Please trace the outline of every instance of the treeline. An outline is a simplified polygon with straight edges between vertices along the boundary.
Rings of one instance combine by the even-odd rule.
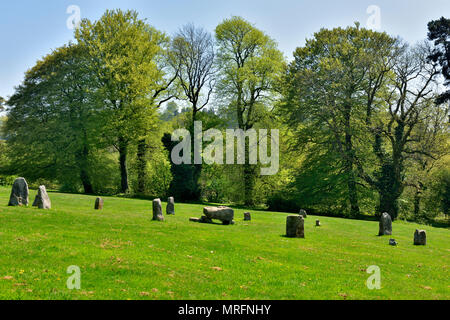
[[[321,30],[294,52],[294,59],[289,64],[273,39],[243,18],[233,17],[218,24],[214,35],[191,24],[182,27],[171,37],[151,26],[134,11],[108,10],[99,21],[83,20],[75,35],[75,41],[53,51],[26,73],[24,81],[6,102],[7,114],[2,130],[5,141],[0,144],[0,171],[3,176],[20,175],[37,184],[43,183],[63,191],[93,194],[121,194],[152,197],[174,196],[181,201],[231,202],[248,206],[265,206],[272,210],[297,211],[302,208],[318,213],[352,217],[389,212],[394,218],[431,219],[449,212],[450,187],[448,114],[450,70],[450,21],[444,18],[429,23],[429,40],[413,46],[387,34],[364,29],[359,26]],[[176,143],[170,137],[177,128],[187,128],[193,135],[195,121],[202,121],[203,129],[280,129],[280,171],[275,176],[260,176],[259,166],[247,162],[242,165],[190,164],[174,165],[169,156]],[[246,155],[252,146],[246,141]]]

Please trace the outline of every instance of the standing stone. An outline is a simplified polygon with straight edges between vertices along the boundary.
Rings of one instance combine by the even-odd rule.
[[[207,219],[212,220],[217,219],[215,220],[220,220],[224,225],[228,225],[231,224],[234,219],[234,210],[228,207],[220,206],[218,207],[205,207],[203,210],[204,215]]]
[[[291,215],[287,217],[286,228],[286,236],[290,238],[305,238],[304,229],[304,219],[302,216],[298,215]]]
[[[387,213],[383,213],[380,219],[379,226],[379,236],[388,235],[392,235],[392,220],[389,214]]]
[[[320,227],[321,225],[320,221],[318,220],[316,220],[316,227]]]
[[[159,199],[155,199],[153,202],[153,221],[164,221],[164,217],[162,211],[162,207],[161,200]]]
[[[417,230],[415,231],[414,240],[414,245],[421,245],[425,246],[427,242],[427,238],[426,231],[424,230]]]
[[[245,212],[244,215],[244,221],[251,221],[251,214],[249,212]]]
[[[98,197],[97,199],[96,197],[95,206],[95,210],[101,210],[103,209],[104,201],[102,198]]]
[[[175,204],[174,199],[173,197],[169,197],[168,200],[166,210],[166,214],[169,215],[175,215]]]
[[[14,182],[12,189],[8,206],[27,206],[29,203],[29,192],[28,185],[25,179],[23,178],[17,178]]]
[[[33,206],[37,206],[40,209],[51,209],[51,202],[47,193],[46,188],[45,186],[40,186],[38,192],[34,201]]]
[[[299,213],[299,215],[303,217],[305,220],[307,217],[307,212],[303,209],[301,209]]]

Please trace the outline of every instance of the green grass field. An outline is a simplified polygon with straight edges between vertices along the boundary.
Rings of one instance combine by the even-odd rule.
[[[235,210],[236,226],[227,226],[190,223],[188,217],[201,217],[202,205],[176,204],[176,216],[166,217],[166,222],[152,222],[151,201],[116,198],[105,198],[105,210],[93,211],[95,197],[65,194],[50,193],[53,209],[48,211],[31,208],[7,207],[10,189],[0,187],[0,299],[267,299],[450,299],[450,230],[401,222],[394,222],[394,237],[399,243],[398,247],[389,246],[389,237],[377,237],[378,223],[321,217],[322,227],[314,227],[316,218],[311,216],[306,219],[306,239],[289,239],[284,237],[286,213],[252,212],[253,222],[243,222],[243,210]],[[381,290],[370,290],[365,286],[369,275],[365,271],[371,264],[381,267]],[[67,290],[67,268],[73,264],[81,268],[81,290]],[[428,244],[425,248],[413,246],[413,234],[417,227],[428,231]],[[30,198],[31,203],[36,193],[32,190]]]

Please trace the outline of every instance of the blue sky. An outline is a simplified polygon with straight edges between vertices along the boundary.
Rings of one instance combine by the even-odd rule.
[[[359,20],[364,27],[370,15],[366,11],[370,5],[377,5],[381,11],[381,30],[402,38],[410,42],[415,42],[426,38],[426,26],[428,21],[444,16],[450,18],[450,0],[344,0],[338,1],[322,0],[190,0],[42,0],[0,0],[0,96],[6,97],[12,94],[15,86],[21,83],[25,71],[34,65],[36,61],[56,48],[73,39],[73,31],[66,28],[66,22],[70,15],[65,12],[70,5],[80,6],[81,18],[98,19],[106,9],[120,8],[125,9],[135,9],[155,27],[170,34],[174,33],[182,24],[192,22],[211,31],[224,19],[234,15],[239,15],[247,19],[266,32],[279,43],[280,48],[289,59],[294,49],[304,44],[305,39],[310,37],[322,27],[348,26]]]

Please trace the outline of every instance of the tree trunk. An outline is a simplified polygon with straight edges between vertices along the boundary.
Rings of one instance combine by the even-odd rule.
[[[192,183],[193,181],[192,190],[192,197],[196,200],[200,200],[201,194],[201,192],[199,184],[199,180],[201,175],[202,169],[202,164],[195,164],[195,143],[194,145],[195,137],[195,123],[197,119],[197,108],[196,104],[193,104],[192,124],[191,129],[191,143],[192,159],[191,157],[192,163]]]
[[[83,131],[84,139],[82,149],[79,153],[77,159],[78,157],[78,162],[80,166],[79,168],[80,170],[80,179],[82,183],[85,195],[86,194],[93,194],[94,192],[92,184],[89,176],[88,169],[88,165],[89,149],[87,143],[87,135],[85,130]]]
[[[254,193],[255,183],[255,179],[256,167],[257,166],[246,163],[244,166],[243,170],[244,176],[244,202],[245,206],[250,207],[255,205]]]
[[[145,139],[141,139],[138,143],[137,158],[137,193],[142,195],[145,194],[146,190],[145,186],[146,184],[146,179],[147,175],[146,171],[147,163],[146,158],[148,147],[146,142]]]
[[[345,150],[346,154],[345,165],[345,169],[347,177],[347,182],[348,194],[350,206],[350,214],[352,217],[356,217],[360,214],[360,210],[358,202],[357,186],[356,181],[356,176],[354,171],[354,167],[355,163],[353,146],[352,139],[350,118],[351,116],[351,105],[345,105],[345,112],[344,116],[345,122]]]
[[[385,212],[389,214],[391,216],[392,220],[395,220],[398,216],[398,197],[386,190],[388,192],[380,192],[379,195],[379,205],[378,210],[379,214],[385,213]]]
[[[119,137],[119,160],[120,164],[121,182],[121,192],[126,194],[129,190],[128,178],[127,161],[128,144],[123,137]]]

